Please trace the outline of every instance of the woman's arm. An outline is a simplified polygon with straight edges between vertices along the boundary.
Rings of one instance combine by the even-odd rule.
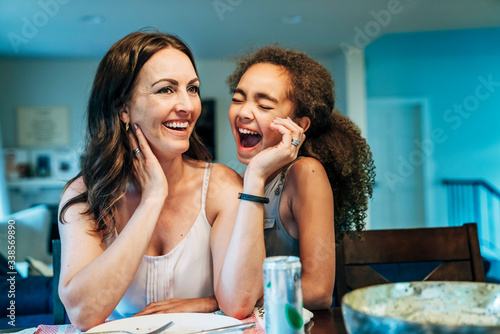
[[[321,163],[312,158],[302,158],[293,165],[288,172],[284,195],[288,205],[281,207],[284,203],[280,204],[280,216],[283,209],[291,211],[292,217],[297,224],[300,248],[300,256],[302,267],[302,286],[304,307],[311,309],[321,309],[331,307],[335,276],[335,245],[333,193],[326,173]]]
[[[86,330],[105,321],[112,312],[126,291],[135,274],[150,240],[168,191],[165,175],[149,147],[139,128],[137,134],[143,155],[134,161],[134,167],[142,189],[142,195],[140,203],[130,219],[114,242],[106,249],[101,239],[101,234],[93,232],[94,221],[84,213],[88,207],[86,204],[76,204],[69,207],[64,216],[66,224],[59,223],[59,228],[62,244],[61,274],[59,286],[59,293],[67,311],[72,324],[81,330]],[[86,190],[82,179],[78,179],[64,192],[61,204]]]

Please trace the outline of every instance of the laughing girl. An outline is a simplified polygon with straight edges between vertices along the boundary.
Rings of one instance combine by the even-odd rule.
[[[227,80],[233,97],[229,112],[229,118],[236,144],[238,159],[247,166],[244,176],[244,191],[253,196],[245,199],[252,201],[264,202],[264,222],[255,224],[254,229],[264,231],[256,247],[265,244],[266,256],[289,255],[299,256],[302,264],[302,280],[304,307],[312,309],[328,308],[332,303],[335,272],[335,244],[349,231],[361,232],[365,225],[366,212],[374,181],[374,166],[369,146],[354,123],[334,109],[334,86],[330,73],[316,61],[301,53],[275,47],[266,47],[239,62],[235,71]]]

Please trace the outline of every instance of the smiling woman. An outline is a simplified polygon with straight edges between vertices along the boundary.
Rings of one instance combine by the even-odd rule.
[[[199,79],[191,61],[185,53],[173,48],[164,48],[156,53],[147,61],[136,79],[135,90],[129,100],[124,101],[120,110],[120,117],[123,123],[140,124],[153,153],[157,156],[169,152],[174,155],[182,154],[189,149],[191,134],[194,130],[194,126],[201,112],[201,103],[199,95]]]
[[[72,323],[83,331],[110,318],[123,318],[137,313],[146,314],[160,312],[207,312],[216,310],[219,305],[226,314],[242,317],[250,313],[261,290],[253,284],[263,279],[254,267],[245,265],[231,254],[238,252],[243,255],[255,251],[250,245],[239,247],[238,240],[245,234],[245,230],[231,234],[235,221],[245,227],[255,216],[236,217],[238,205],[237,195],[241,188],[241,178],[226,166],[208,163],[210,155],[193,131],[201,112],[198,76],[191,51],[181,40],[172,35],[138,32],[127,36],[113,45],[99,65],[89,100],[87,138],[81,173],[66,185],[61,201],[59,230],[61,235],[62,259],[59,293]],[[243,275],[247,280],[239,280],[237,275]]]

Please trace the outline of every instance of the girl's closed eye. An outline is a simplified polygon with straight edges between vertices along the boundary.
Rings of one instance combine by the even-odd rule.
[[[244,102],[245,98],[246,98],[244,94],[243,94],[239,91],[235,91],[232,98],[232,102],[236,103],[240,103]]]
[[[264,110],[269,110],[274,109],[272,107],[261,105],[259,105],[259,109],[260,108]]]

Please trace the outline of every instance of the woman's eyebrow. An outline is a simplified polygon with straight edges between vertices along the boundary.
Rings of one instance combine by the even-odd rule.
[[[153,86],[161,82],[168,82],[174,85],[179,85],[179,82],[177,80],[170,78],[163,78],[153,83],[152,86]],[[199,77],[198,79],[197,77],[192,79],[187,83],[189,84],[196,83],[194,82],[199,82]]]
[[[178,85],[178,81],[174,79],[168,78],[163,78],[153,83],[152,86],[153,86],[161,82],[168,82],[174,85]]]

